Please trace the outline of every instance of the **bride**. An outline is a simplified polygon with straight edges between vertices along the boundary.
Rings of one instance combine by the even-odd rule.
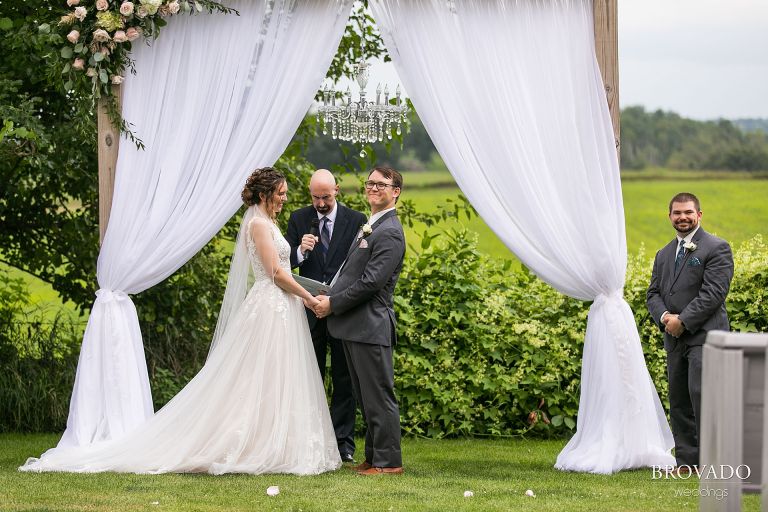
[[[291,277],[288,245],[274,221],[286,200],[287,184],[284,176],[277,170],[268,167],[252,172],[241,195],[248,208],[239,232],[224,300],[212,346],[205,365],[183,390],[144,424],[121,439],[102,442],[87,446],[50,449],[39,458],[30,458],[19,470],[35,471],[164,473],[173,472],[315,474],[340,468],[341,462],[302,302],[309,307],[318,302]],[[253,285],[248,291],[248,276],[253,273]]]

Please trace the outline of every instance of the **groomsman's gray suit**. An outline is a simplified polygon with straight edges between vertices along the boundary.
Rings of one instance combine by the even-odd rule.
[[[331,314],[328,318],[328,328],[331,335],[342,340],[357,400],[367,424],[365,448],[366,461],[377,467],[401,467],[399,407],[394,393],[394,380],[392,350],[396,340],[393,294],[400,273],[405,252],[405,236],[394,209],[383,215],[372,227],[372,234],[356,239],[348,254],[348,258],[330,292]]]
[[[664,334],[664,345],[667,352],[671,425],[675,441],[675,453],[678,465],[698,465],[699,455],[699,431],[700,421],[702,346],[709,330],[730,330],[725,306],[725,302],[734,270],[731,248],[727,242],[708,233],[700,226],[691,240],[696,246],[696,250],[686,250],[681,263],[675,271],[675,260],[679,247],[678,238],[674,239],[656,254],[650,285],[647,294],[647,306],[653,320]],[[686,328],[678,339],[667,333],[661,319],[665,311],[678,315]]]

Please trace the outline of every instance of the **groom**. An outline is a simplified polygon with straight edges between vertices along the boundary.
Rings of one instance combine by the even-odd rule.
[[[330,296],[319,296],[320,303],[314,309],[319,318],[327,318],[328,331],[335,337],[342,339],[356,397],[367,426],[365,444],[365,461],[355,468],[360,475],[403,474],[400,441],[400,422],[399,409],[394,390],[393,349],[396,339],[393,293],[401,270],[405,249],[404,233],[397,216],[395,206],[400,194],[403,181],[400,173],[388,167],[375,167],[365,183],[366,196],[371,207],[371,218],[360,230],[331,286]]]
[[[700,419],[702,364],[702,348],[709,330],[730,330],[725,301],[734,271],[734,266],[731,249],[727,242],[708,233],[701,226],[702,213],[698,199],[694,194],[680,193],[673,197],[669,204],[669,217],[677,236],[656,254],[650,285],[647,292],[647,306],[654,322],[664,334],[664,346],[666,350],[669,385],[670,418],[675,444],[676,464],[687,472],[699,463]]]

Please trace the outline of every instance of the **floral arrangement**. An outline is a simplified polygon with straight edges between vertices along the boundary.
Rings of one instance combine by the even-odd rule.
[[[127,133],[139,146],[142,142],[135,138],[120,114],[112,86],[122,84],[127,70],[136,73],[130,55],[132,43],[143,36],[147,41],[158,36],[161,28],[167,24],[165,18],[181,13],[198,13],[203,11],[240,14],[214,0],[65,0],[69,11],[58,20],[58,26],[64,45],[58,50],[61,58],[61,73],[65,78],[64,86],[66,90],[91,95],[96,99],[104,97],[108,100],[106,104],[110,118],[121,131]],[[40,31],[50,31],[50,24],[40,26]]]

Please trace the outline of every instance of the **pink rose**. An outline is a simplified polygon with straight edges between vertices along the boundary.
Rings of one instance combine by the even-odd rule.
[[[130,16],[134,11],[134,5],[131,1],[126,1],[121,4],[120,9],[120,13],[124,16]]]
[[[97,0],[96,3],[96,9],[100,11],[104,11],[108,9],[109,5],[107,0]]]
[[[85,7],[79,6],[80,7],[76,7],[74,11],[74,15],[78,20],[83,21],[86,16],[87,12],[87,11]]]
[[[129,41],[133,41],[140,37],[140,32],[134,27],[129,27],[126,32],[126,36]]]
[[[99,42],[105,42],[109,41],[110,37],[108,33],[103,29],[98,29],[93,32],[93,37],[94,41]]]
[[[147,8],[142,5],[138,9],[136,13],[136,15],[140,18],[145,18],[149,13],[147,9]]]
[[[113,41],[117,43],[123,43],[127,41],[129,41],[125,32],[121,30],[119,30],[114,33],[113,37]]]
[[[180,6],[178,2],[174,0],[174,1],[168,3],[168,9],[171,15],[172,14],[176,14],[180,11]]]
[[[111,78],[111,83],[117,85],[121,84],[123,82],[124,78],[124,77],[117,75],[113,75]]]
[[[91,67],[89,67],[86,71],[86,75],[89,77],[95,77],[97,74],[95,68]]]
[[[71,7],[79,5],[80,1],[81,0],[67,0],[67,4],[70,8]]]
[[[85,65],[85,61],[81,58],[78,58],[73,61],[72,66],[73,69],[79,71],[83,70]]]
[[[75,30],[73,30],[69,32],[67,36],[66,36],[68,41],[73,44],[75,44],[78,40],[80,36],[80,35],[79,31]]]

